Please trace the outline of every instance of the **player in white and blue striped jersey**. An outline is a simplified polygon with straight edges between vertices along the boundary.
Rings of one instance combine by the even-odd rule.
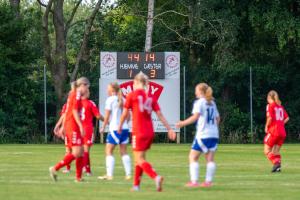
[[[205,83],[201,83],[196,86],[195,90],[195,94],[197,99],[194,103],[192,114],[192,116],[183,121],[180,121],[175,125],[179,128],[186,126],[193,123],[197,122],[196,131],[196,135],[189,155],[190,169],[190,181],[185,185],[188,187],[208,187],[212,186],[213,179],[216,169],[216,165],[214,161],[214,156],[217,149],[218,142],[219,138],[219,130],[218,126],[220,121],[220,116],[215,102],[213,96],[213,92],[212,88]],[[206,173],[206,177],[205,181],[201,184],[199,184],[199,165],[198,160],[201,154],[205,154],[206,162],[207,160]]]

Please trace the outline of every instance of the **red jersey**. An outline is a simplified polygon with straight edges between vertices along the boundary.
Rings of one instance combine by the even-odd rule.
[[[81,96],[80,92],[76,92],[76,90],[72,90],[69,94],[67,102],[66,110],[65,123],[65,127],[67,131],[76,130],[80,129],[79,128],[76,122],[74,117],[73,116],[73,110],[77,110],[79,112],[81,109]],[[68,132],[67,133],[68,135]]]
[[[93,127],[93,119],[94,117],[99,118],[100,116],[99,110],[98,109],[96,105],[93,101],[86,99],[82,100],[81,101],[82,107],[80,112],[80,116],[83,126],[84,127],[88,127],[86,126]]]
[[[283,106],[279,105],[274,102],[275,103],[269,104],[267,105],[267,109],[266,116],[271,118],[271,122],[268,128],[268,132],[272,135],[278,136],[278,135],[282,136],[286,136],[286,134],[284,120],[288,118],[288,115]]]
[[[127,95],[126,100],[124,107],[132,110],[132,131],[133,135],[154,135],[152,121],[151,115],[153,109],[155,111],[161,110],[156,100],[150,97],[148,97],[145,91],[141,89],[138,89]]]

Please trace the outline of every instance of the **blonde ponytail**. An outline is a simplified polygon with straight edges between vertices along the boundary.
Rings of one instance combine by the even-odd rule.
[[[110,83],[110,85],[114,91],[117,95],[118,99],[118,105],[121,109],[123,106],[123,97],[122,92],[118,83],[116,82],[112,82],[114,83]]]
[[[281,105],[281,101],[278,94],[275,90],[271,90],[270,92],[269,90],[268,97],[270,97],[276,104]]]
[[[139,72],[134,78],[134,80],[140,83],[146,88],[148,84],[149,79],[147,75],[146,76],[143,72]]]
[[[210,104],[211,100],[212,102],[214,98],[213,97],[213,91],[211,87],[209,85],[205,93],[205,97],[206,99]]]
[[[196,86],[201,92],[201,94],[202,92],[206,100],[209,104],[214,100],[213,94],[213,90],[212,89],[208,84],[204,83],[200,83]]]
[[[77,87],[76,81],[74,81],[70,83],[71,87],[71,90],[75,90]]]

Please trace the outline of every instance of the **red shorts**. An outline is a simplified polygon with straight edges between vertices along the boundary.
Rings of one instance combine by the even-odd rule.
[[[71,148],[72,146],[70,142],[69,141],[67,136],[65,136],[64,140],[65,138],[65,147],[67,148]]]
[[[269,133],[265,136],[264,140],[264,144],[265,144],[272,148],[275,145],[282,146],[283,142],[284,143],[286,136],[282,135],[283,136],[279,135],[272,135]]]
[[[145,151],[149,149],[150,149],[154,139],[154,134],[152,135],[147,135],[140,137],[142,136],[136,135],[132,135],[132,145],[133,151]]]
[[[89,147],[93,145],[94,137],[93,131],[94,133],[93,127],[84,127],[85,133],[85,135],[83,139],[84,145],[90,146]]]
[[[83,144],[83,139],[79,130],[80,129],[75,130],[70,129],[66,129],[66,133],[67,139],[66,138],[67,144],[65,145],[69,147],[78,146],[82,146]]]

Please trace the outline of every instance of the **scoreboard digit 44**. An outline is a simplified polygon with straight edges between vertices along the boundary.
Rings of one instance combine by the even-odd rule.
[[[118,52],[117,55],[117,78],[120,79],[132,79],[137,74],[141,71],[145,74],[151,79],[164,79],[165,77],[165,56],[163,52]]]

